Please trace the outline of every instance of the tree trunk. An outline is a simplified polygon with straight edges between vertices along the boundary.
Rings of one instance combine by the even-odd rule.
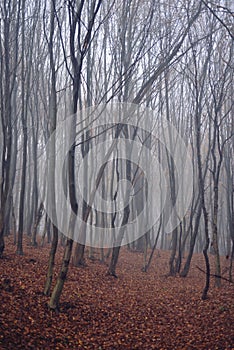
[[[117,278],[116,269],[117,264],[119,256],[121,245],[122,240],[124,236],[126,225],[128,222],[128,220],[130,213],[129,205],[127,205],[124,209],[124,214],[119,233],[114,247],[113,247],[111,260],[107,274],[113,276]]]
[[[65,246],[63,261],[61,269],[55,286],[52,293],[49,303],[49,307],[54,310],[59,311],[59,302],[62,292],[63,288],[67,275],[70,261],[71,257],[73,244],[73,240],[71,239],[67,239],[66,248]]]
[[[2,258],[4,249],[5,248],[4,235],[4,227],[2,215],[2,211],[0,211],[0,258]]]
[[[44,207],[43,202],[41,202],[37,212],[37,217],[36,215],[35,222],[33,228],[32,236],[31,241],[32,246],[36,247],[37,245],[36,237],[37,233],[37,230],[43,215],[43,211]]]
[[[55,176],[58,174],[55,174],[56,155],[56,151],[55,138],[50,146],[49,153],[49,169],[50,185],[48,189],[48,198],[52,211],[53,220],[52,224],[53,232],[53,238],[50,253],[48,265],[47,276],[44,289],[44,294],[49,295],[51,287],[53,274],[53,270],[55,261],[55,255],[57,250],[58,240],[58,229],[56,225],[57,217],[56,208],[55,185]],[[56,72],[54,54],[54,45],[53,47],[54,36],[55,9],[56,4],[55,0],[51,2],[50,28],[50,38],[48,44],[49,55],[50,59],[51,77],[51,89],[49,103],[49,110],[51,127],[50,128],[50,134],[51,136],[56,129],[57,121],[57,109],[56,86]],[[57,175],[60,176],[60,174]]]
[[[191,237],[190,241],[189,252],[183,269],[180,274],[181,277],[187,277],[189,271],[192,258],[194,250],[196,239],[200,222],[201,214],[201,205],[199,205],[198,213],[196,217],[195,226],[193,232],[191,232]]]
[[[83,244],[77,243],[75,249],[72,261],[72,264],[77,267],[86,266],[84,256],[85,249],[85,245]]]
[[[156,238],[154,244],[153,248],[152,248],[150,256],[148,261],[143,269],[144,272],[147,272],[150,266],[157,244],[160,233],[160,232],[162,225],[162,215],[161,213],[159,226]]]
[[[53,271],[55,260],[55,255],[57,250],[58,240],[58,228],[53,224],[52,223],[53,233],[53,238],[51,247],[50,252],[49,260],[48,265],[47,276],[44,289],[44,294],[48,296],[50,294],[51,284],[52,286]]]
[[[28,137],[27,132],[27,113],[26,100],[27,100],[25,92],[25,56],[24,52],[25,48],[25,32],[24,27],[25,23],[25,0],[23,0],[22,5],[22,17],[23,15],[22,22],[23,23],[22,30],[22,55],[21,62],[22,60],[21,81],[21,90],[22,88],[21,95],[22,107],[21,116],[23,135],[23,156],[21,178],[20,200],[19,207],[19,224],[18,228],[17,253],[19,255],[23,255],[23,241],[24,219],[25,197],[26,174],[27,154],[27,141]]]

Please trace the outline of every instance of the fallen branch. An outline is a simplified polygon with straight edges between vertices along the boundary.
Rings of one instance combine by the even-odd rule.
[[[214,274],[210,274],[211,277],[214,277],[219,278],[228,282],[234,284],[234,282],[229,279],[226,278],[219,275]],[[198,266],[196,264],[196,268],[205,274],[206,274],[206,272]]]

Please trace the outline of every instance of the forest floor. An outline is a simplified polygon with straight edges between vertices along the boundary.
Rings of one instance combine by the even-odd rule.
[[[202,301],[201,296],[206,276],[196,266],[204,269],[204,263],[202,254],[195,254],[193,258],[190,272],[187,278],[173,277],[167,277],[170,252],[157,251],[153,259],[151,267],[147,273],[142,272],[143,255],[139,253],[128,252],[126,248],[122,248],[117,269],[118,279],[106,275],[107,265],[100,262],[97,254],[97,260],[87,260],[87,267],[79,268],[71,267],[62,295],[60,307],[60,313],[49,311],[47,306],[48,298],[42,294],[46,274],[49,251],[49,245],[42,248],[31,248],[25,241],[24,250],[24,256],[17,256],[12,241],[7,238],[4,258],[0,260],[0,349],[8,350],[23,349],[54,349],[91,349],[97,350],[132,349],[146,350],[153,349],[234,349],[234,285],[223,280],[221,289],[214,288],[214,278],[211,278],[211,285],[208,300]],[[223,277],[229,278],[227,270],[230,261],[223,257],[222,262]],[[64,249],[60,247],[57,254],[55,271],[58,272]],[[214,274],[214,262],[211,256],[211,267]]]

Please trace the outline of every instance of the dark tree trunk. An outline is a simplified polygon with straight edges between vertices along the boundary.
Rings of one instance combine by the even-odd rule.
[[[127,205],[124,209],[124,214],[122,222],[118,236],[116,242],[115,241],[116,246],[113,247],[111,260],[107,274],[113,276],[117,278],[116,269],[117,264],[119,256],[121,245],[122,240],[124,236],[125,230],[125,226],[128,222],[130,211],[129,205]]]
[[[192,258],[194,250],[196,239],[200,222],[201,214],[201,207],[199,204],[199,209],[198,213],[196,217],[195,226],[193,231],[191,234],[190,244],[189,248],[189,252],[183,269],[180,274],[181,277],[185,277],[187,276],[189,271]]]
[[[31,241],[32,246],[36,247],[37,245],[37,241],[36,239],[38,227],[42,218],[43,214],[44,207],[43,202],[41,202],[37,212],[37,214],[35,218],[35,222],[33,228],[32,236]]]

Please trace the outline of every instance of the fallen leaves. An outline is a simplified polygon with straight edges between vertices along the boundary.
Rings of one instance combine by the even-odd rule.
[[[204,276],[196,269],[195,265],[203,266],[203,260],[199,254],[194,257],[190,275],[186,278],[165,278],[169,255],[169,252],[160,252],[160,258],[156,257],[148,273],[141,272],[142,255],[137,253],[133,254],[122,248],[118,269],[118,280],[106,275],[107,267],[103,264],[88,262],[88,266],[82,269],[70,268],[62,297],[59,314],[49,311],[47,306],[48,298],[42,294],[45,279],[49,247],[35,249],[25,245],[25,256],[21,257],[14,254],[14,248],[8,240],[6,247],[6,259],[0,260],[0,346],[0,350],[26,349],[53,349],[112,350],[137,349],[141,350],[160,349],[231,349],[234,343],[234,315],[233,286],[224,281],[223,287],[219,290],[211,286],[208,300],[202,302],[201,297],[204,281]],[[56,274],[60,265],[63,251],[60,247],[56,259]]]

